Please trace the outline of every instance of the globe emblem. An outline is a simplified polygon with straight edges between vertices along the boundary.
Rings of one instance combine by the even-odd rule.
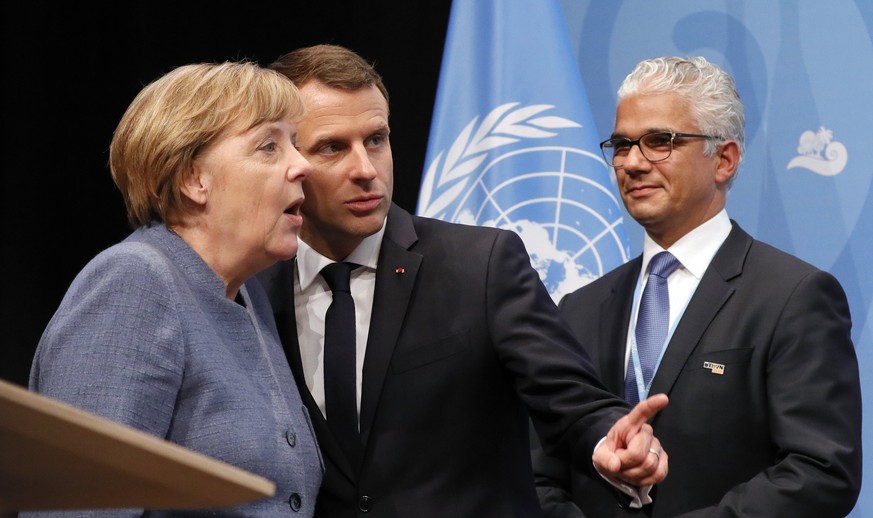
[[[497,156],[480,168],[478,174],[447,208],[445,219],[461,223],[510,229],[520,235],[530,255],[532,264],[555,301],[581,287],[628,260],[630,251],[623,227],[623,209],[617,197],[612,175],[600,156],[581,149],[561,146],[542,146],[514,150]]]

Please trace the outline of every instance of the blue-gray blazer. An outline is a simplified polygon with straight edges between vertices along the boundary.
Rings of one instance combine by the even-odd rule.
[[[136,230],[129,238],[96,256],[75,279],[40,340],[31,371],[30,389],[168,440],[275,481],[276,496],[233,509],[207,512],[211,516],[312,516],[323,471],[323,465],[310,422],[279,341],[269,303],[257,281],[250,281],[240,289],[242,304],[226,299],[224,283],[194,250],[162,224]],[[142,515],[144,510],[130,510],[129,515]]]

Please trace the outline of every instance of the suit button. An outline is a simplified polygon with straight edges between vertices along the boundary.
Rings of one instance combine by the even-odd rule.
[[[366,513],[372,510],[373,503],[373,499],[367,495],[359,497],[358,507],[360,511]]]
[[[300,510],[302,501],[301,496],[297,493],[292,493],[289,498],[288,503],[290,507],[294,512],[298,512]]]
[[[290,429],[286,431],[286,439],[288,443],[291,447],[295,447],[296,445],[296,434]]]

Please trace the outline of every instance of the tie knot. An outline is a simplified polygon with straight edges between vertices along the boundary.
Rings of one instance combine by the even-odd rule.
[[[652,258],[649,267],[649,274],[658,276],[664,278],[668,277],[680,264],[678,260],[671,254],[665,251],[657,254]]]
[[[344,262],[338,262],[327,265],[319,272],[328,284],[332,292],[350,292],[350,272],[359,266],[357,264]]]

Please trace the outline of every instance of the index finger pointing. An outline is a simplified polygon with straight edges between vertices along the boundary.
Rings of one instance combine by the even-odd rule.
[[[651,396],[637,404],[626,417],[629,421],[632,427],[639,427],[660,411],[667,406],[669,400],[666,394],[661,393]]]

